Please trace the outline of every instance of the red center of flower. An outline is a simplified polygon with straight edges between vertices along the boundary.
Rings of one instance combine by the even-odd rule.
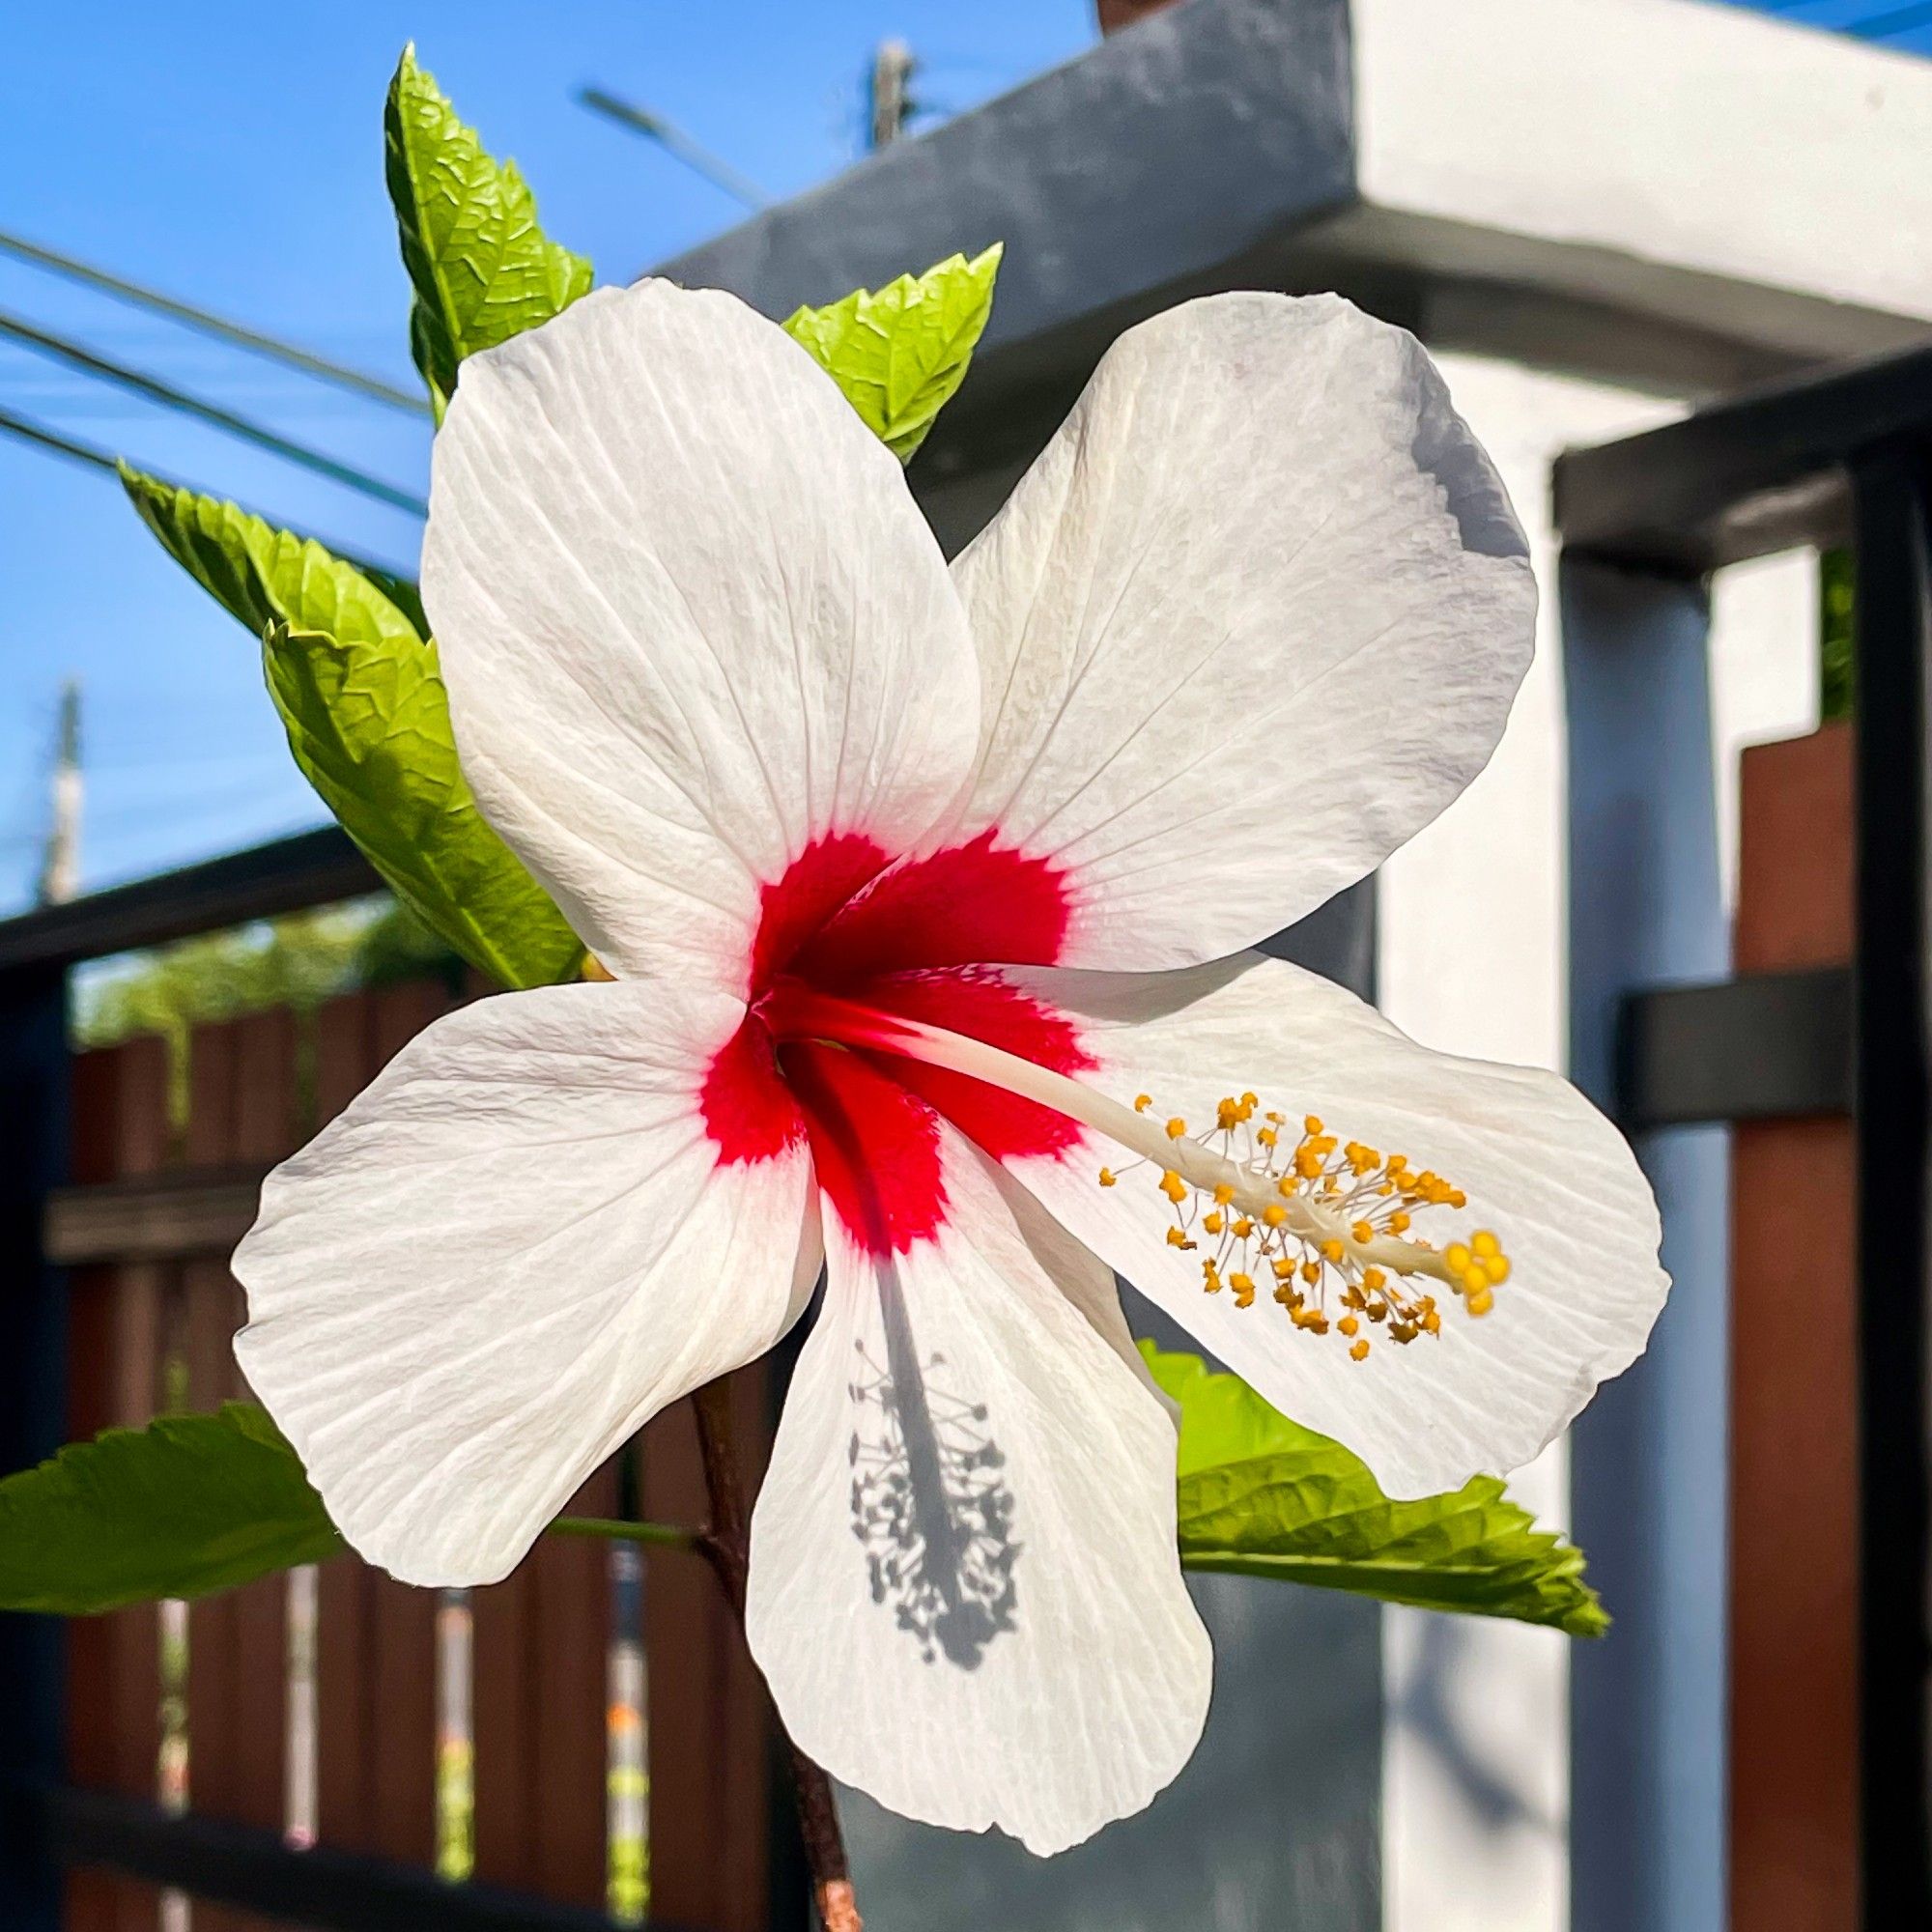
[[[749,976],[751,1013],[706,1072],[700,1102],[707,1128],[726,1164],[765,1159],[808,1137],[820,1185],[853,1237],[867,1247],[901,1251],[938,1232],[947,1212],[938,1140],[942,1115],[995,1158],[1066,1151],[1080,1141],[1080,1127],[1060,1114],[968,1076],[892,1054],[786,1035],[762,1004],[781,983],[945,1028],[1068,1074],[1094,1065],[1066,1017],[1014,988],[981,962],[1052,965],[1061,954],[1069,906],[1059,867],[997,846],[992,834],[899,866],[873,838],[851,833],[821,837],[763,890]]]

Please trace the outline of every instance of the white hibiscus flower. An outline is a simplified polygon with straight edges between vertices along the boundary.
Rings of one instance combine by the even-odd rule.
[[[355,1548],[410,1582],[473,1585],[504,1576],[588,1472],[668,1403],[770,1349],[826,1277],[752,1524],[747,1634],[792,1736],[835,1775],[907,1815],[1061,1849],[1148,1803],[1190,1755],[1208,1704],[1210,1652],[1176,1558],[1174,1424],[1129,1340],[1113,1279],[1122,1272],[1280,1408],[1353,1448],[1397,1495],[1523,1463],[1638,1351],[1664,1294],[1652,1197],[1619,1135],[1559,1078],[1425,1052],[1347,992],[1247,949],[1365,873],[1451,802],[1489,759],[1530,655],[1535,587],[1505,492],[1417,342],[1335,299],[1240,294],[1189,303],[1126,333],[1003,512],[949,571],[892,458],[804,351],[731,297],[651,283],[591,295],[550,325],[469,360],[438,443],[423,572],[465,771],[486,811],[615,980],[488,998],[436,1023],[270,1183],[235,1266],[250,1296],[240,1358]]]

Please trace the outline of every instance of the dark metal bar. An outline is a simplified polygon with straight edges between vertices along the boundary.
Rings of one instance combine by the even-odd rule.
[[[262,1183],[270,1169],[260,1163],[220,1169],[193,1170],[55,1189],[48,1197],[43,1219],[43,1250],[48,1261],[68,1266],[135,1260],[177,1260],[230,1253],[256,1219]]]
[[[1932,768],[1928,768],[1928,473],[1922,452],[1890,445],[1853,465],[1859,563],[1856,895],[1858,940],[1854,998],[1856,1113],[1859,1144],[1861,1794],[1861,1923],[1871,1928],[1932,1924],[1932,1826],[1928,1825],[1928,1513],[1927,1297],[1932,1286],[1932,1185],[1928,1185],[1928,1131],[1932,1125],[1932,935],[1928,935],[1928,821],[1932,819]]]
[[[382,881],[340,828],[327,827],[0,922],[0,975],[26,969],[66,967],[90,959],[338,901],[380,889]]]
[[[1616,1119],[1631,1132],[1672,1126],[1849,1112],[1852,1101],[1852,974],[1841,967],[1749,976],[1714,983],[1646,990],[1625,1000],[1619,1025]]]
[[[0,1474],[33,1465],[54,1452],[66,1437],[67,1325],[63,1278],[40,1252],[41,1222],[47,1193],[67,1176],[70,1142],[66,990],[63,973],[51,966],[0,982],[0,1318],[5,1327],[5,1348],[0,1350]],[[0,1614],[0,1779],[53,1780],[64,1772],[64,1630],[52,1619]],[[0,1813],[0,1923],[11,1932],[58,1932],[62,1916],[59,1872],[40,1843]]]
[[[1751,391],[1648,433],[1560,457],[1553,473],[1554,515],[1568,549],[1620,562],[1694,576],[1726,563],[1808,542],[1835,542],[1848,532],[1851,517],[1841,470],[1868,446],[1932,423],[1932,350],[1918,348],[1852,367]]]
[[[320,1847],[298,1852],[268,1833],[196,1815],[169,1816],[148,1803],[111,1794],[68,1789],[17,1787],[7,1795],[4,1810],[21,1835],[37,1840],[51,1864],[105,1867],[204,1899],[286,1920],[319,1932],[610,1932],[612,1923],[603,1914],[522,1895],[485,1885],[450,1885],[430,1871]],[[673,1930],[654,1920],[655,1932]]]

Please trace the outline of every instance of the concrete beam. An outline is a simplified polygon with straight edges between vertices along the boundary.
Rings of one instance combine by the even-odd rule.
[[[980,367],[915,473],[959,534],[979,516],[950,481],[984,473],[995,501],[1121,327],[1185,296],[1228,287],[1335,288],[1444,346],[1683,395],[1713,393],[1819,360],[1889,349],[1932,333],[1932,275],[1913,242],[1932,225],[1932,177],[1917,161],[1932,145],[1932,64],[1727,7],[1659,0],[1185,0],[1032,82],[661,267],[681,281],[731,288],[773,316],[1001,239],[1009,250]]]

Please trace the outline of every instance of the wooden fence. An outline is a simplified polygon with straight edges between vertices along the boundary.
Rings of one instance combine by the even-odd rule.
[[[405,1587],[351,1557],[212,1597],[186,1609],[185,1674],[167,1610],[148,1605],[70,1626],[66,1645],[67,1782],[77,1790],[185,1809],[285,1841],[427,1871],[438,1851],[439,1704],[469,1715],[470,1748],[444,1771],[460,1787],[467,1755],[474,1800],[452,1829],[473,1831],[472,1889],[602,1911],[607,1897],[608,1657],[612,1636],[611,1550],[599,1541],[548,1538],[505,1583],[468,1594],[470,1657],[438,1642],[439,1593]],[[244,1311],[226,1258],[251,1217],[261,1173],[346,1105],[406,1041],[462,997],[425,981],[344,996],[307,1016],[273,1010],[198,1029],[191,1039],[186,1121],[170,1123],[166,1048],[154,1037],[78,1055],[71,1065],[71,1180],[45,1205],[46,1259],[68,1267],[68,1436],[247,1395],[229,1346]],[[783,1806],[762,1690],[708,1573],[694,1557],[654,1555],[644,1589],[651,1920],[734,1932],[794,1922]],[[703,1489],[687,1405],[647,1429],[637,1449],[640,1514],[656,1520],[700,1522]],[[71,1869],[65,1882],[64,1932],[155,1932],[183,1914],[155,1884],[107,1869]],[[217,1902],[191,1905],[193,1932],[261,1932],[270,1921]],[[762,1441],[770,1406],[762,1373],[738,1378],[746,1440]],[[607,1517],[620,1507],[615,1463],[591,1477],[573,1507]]]

